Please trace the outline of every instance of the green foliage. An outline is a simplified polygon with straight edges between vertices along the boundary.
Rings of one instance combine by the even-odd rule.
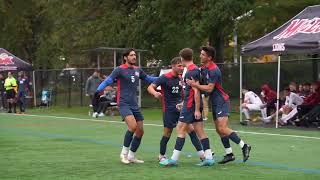
[[[234,19],[248,11],[253,10],[252,16],[241,19],[238,23],[239,44],[244,44],[257,38],[274,29],[292,17],[308,5],[316,4],[319,0],[307,0],[303,1],[293,0],[289,1],[281,0],[218,0],[214,1],[204,0],[181,0],[177,1],[167,0],[122,0],[118,1],[106,0],[72,0],[68,1],[50,0],[0,0],[0,46],[7,49],[22,58],[34,64],[35,68],[62,68],[68,63],[74,65],[88,67],[90,55],[82,50],[101,46],[118,47],[132,47],[150,50],[147,58],[163,59],[166,65],[172,57],[176,56],[181,48],[188,47],[193,48],[197,54],[198,47],[209,42],[217,49],[217,62],[229,61],[232,57],[232,49],[229,45],[234,27]]]

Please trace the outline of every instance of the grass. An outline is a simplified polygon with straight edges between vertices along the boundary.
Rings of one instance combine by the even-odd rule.
[[[125,179],[300,179],[320,179],[320,135],[319,130],[281,129],[254,127],[244,127],[238,125],[238,114],[231,114],[230,123],[232,128],[239,131],[239,135],[253,146],[251,157],[247,163],[241,163],[241,152],[237,145],[231,144],[236,155],[237,161],[226,165],[218,165],[202,168],[195,166],[198,160],[188,137],[183,151],[187,154],[182,154],[178,167],[168,168],[159,167],[157,160],[158,151],[162,128],[151,124],[161,125],[162,116],[160,109],[144,109],[145,123],[145,135],[137,155],[145,160],[145,164],[136,164],[124,165],[120,163],[119,158],[120,149],[126,127],[118,116],[95,119],[88,116],[88,109],[84,107],[76,108],[54,107],[56,108],[29,110],[27,115],[17,115],[0,113],[0,179]],[[206,121],[206,126],[211,145],[216,150],[216,159],[222,159],[224,151],[219,139],[212,126],[210,121]],[[174,133],[168,145],[167,155],[171,155],[176,137]],[[309,138],[286,136],[282,135],[291,135],[313,137]],[[49,116],[59,116],[59,118]]]

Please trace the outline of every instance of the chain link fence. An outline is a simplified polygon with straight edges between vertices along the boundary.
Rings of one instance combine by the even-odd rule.
[[[35,78],[35,94],[37,105],[41,104],[41,92],[45,90],[51,92],[51,105],[56,106],[65,106],[69,107],[74,106],[88,106],[90,103],[89,97],[85,97],[85,85],[88,77],[92,75],[94,69],[82,69],[68,68],[70,69],[56,70],[38,70],[34,72]],[[292,81],[299,83],[309,82],[310,83],[319,79],[320,59],[314,59],[308,60],[281,61],[281,77],[280,88],[282,89]],[[277,78],[277,62],[272,63],[243,63],[243,84],[259,94],[261,85],[267,83],[276,90]],[[218,64],[222,72],[222,85],[226,92],[229,94],[231,103],[231,111],[239,111],[239,73],[239,64]],[[147,91],[148,84],[142,81],[141,86],[141,106],[144,108],[161,108],[161,104],[160,100],[154,99]],[[158,76],[161,68],[142,68],[148,75]],[[112,72],[113,68],[101,68],[101,74],[108,75]],[[31,71],[28,76],[32,79],[32,75]]]

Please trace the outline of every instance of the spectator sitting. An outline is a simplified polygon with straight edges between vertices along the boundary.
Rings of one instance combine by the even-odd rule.
[[[102,117],[106,115],[104,114],[108,107],[115,106],[117,105],[116,100],[116,91],[113,87],[109,86],[107,86],[104,90],[103,94],[96,98],[93,98],[92,104],[93,106],[93,112],[94,110],[92,117]]]
[[[297,87],[297,83],[293,81],[289,83],[289,86],[290,92],[297,93],[298,91]]]
[[[298,92],[301,97],[300,93],[303,91],[303,83],[302,83],[298,85],[298,91],[297,94]]]
[[[293,109],[296,109],[299,104],[300,106],[303,102],[303,99],[297,94],[293,92],[290,92],[290,88],[285,88],[284,93],[286,97],[285,106],[284,104],[280,110],[282,113],[283,111],[281,119],[280,118],[279,123],[282,125],[286,125],[287,123],[288,117],[287,117]]]
[[[296,115],[297,119],[295,120],[295,124],[300,125],[304,125],[304,122],[300,122],[300,119],[311,110],[316,106],[320,104],[320,81],[317,82],[312,84],[310,88],[310,90],[311,94],[310,94],[306,97],[301,105],[297,107],[297,111]]]
[[[311,86],[311,94],[306,97],[301,105],[299,105],[295,108],[286,116],[282,119],[286,121],[294,119],[294,117],[298,117],[297,118],[295,121],[295,122],[299,122],[300,121],[299,119],[304,115],[307,113],[317,105],[320,104],[320,82],[316,82],[318,83],[313,83]]]
[[[292,110],[293,109],[297,107],[295,106],[302,104],[303,100],[299,95],[293,92],[291,92],[289,87],[288,87],[284,89],[283,93],[285,98],[285,102],[283,106],[279,109],[279,115],[285,116],[285,115],[289,114]],[[269,121],[276,116],[276,113],[274,113],[266,118],[265,117],[265,121]],[[280,124],[283,125],[287,123],[286,121],[280,121]]]
[[[269,116],[271,113],[271,111],[276,109],[275,103],[277,102],[276,96],[276,92],[270,88],[271,87],[267,84],[265,84],[261,86],[261,94],[263,98],[263,99],[266,104],[262,105],[261,108],[262,108],[266,107],[267,109],[267,115]]]
[[[309,83],[304,83],[302,89],[301,93],[300,91],[300,96],[304,97],[303,98],[308,96],[310,93],[310,88],[311,84]]]

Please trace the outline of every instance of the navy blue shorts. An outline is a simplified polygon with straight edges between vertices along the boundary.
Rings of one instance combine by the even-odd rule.
[[[216,120],[218,119],[216,118],[224,117],[228,117],[229,115],[229,101],[227,102],[225,102],[221,104],[212,105],[212,111],[213,119]]]
[[[122,106],[121,106],[120,105],[119,109],[120,114],[124,120],[126,116],[133,115],[135,117],[136,121],[143,121],[144,119],[143,115],[142,114],[139,107]]]
[[[180,114],[179,121],[189,124],[196,123],[194,122],[199,122],[203,121],[202,117],[199,119],[195,119],[194,113],[194,109],[182,109],[181,113]],[[200,110],[201,115],[202,114],[202,110]]]
[[[180,112],[171,112],[165,111],[167,112],[163,112],[163,123],[164,127],[172,129],[176,127],[178,120],[179,120]]]

